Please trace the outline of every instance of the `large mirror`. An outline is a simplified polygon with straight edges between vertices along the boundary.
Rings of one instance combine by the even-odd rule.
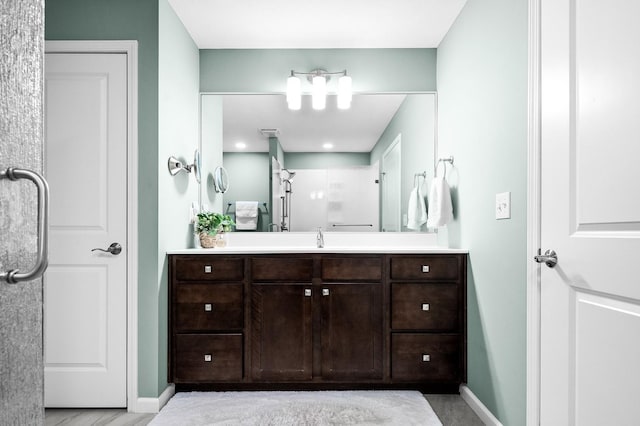
[[[314,111],[307,96],[303,96],[302,108],[297,111],[288,110],[284,94],[219,94],[211,93],[201,95],[201,144],[204,174],[201,190],[201,204],[206,208],[234,215],[253,215],[256,231],[312,231],[319,227],[329,231],[360,231],[371,232],[428,231],[424,225],[417,229],[407,229],[409,194],[418,185],[424,198],[433,177],[436,146],[436,93],[386,94],[354,94],[350,110],[338,110],[330,94],[325,111]],[[214,170],[221,165],[226,169],[230,185],[224,194],[216,192]]]

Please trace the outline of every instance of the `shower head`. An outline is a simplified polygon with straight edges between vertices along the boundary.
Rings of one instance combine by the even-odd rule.
[[[290,171],[287,169],[281,169],[280,172],[280,176],[282,181],[286,181],[290,183],[292,183],[294,177],[296,173],[297,172]]]

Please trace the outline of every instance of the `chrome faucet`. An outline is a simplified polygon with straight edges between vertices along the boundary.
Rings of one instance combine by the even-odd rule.
[[[324,239],[322,229],[323,228],[319,227],[317,229],[317,248],[323,248],[324,246]]]

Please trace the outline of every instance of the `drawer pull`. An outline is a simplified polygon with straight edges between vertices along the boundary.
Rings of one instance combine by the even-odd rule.
[[[429,273],[430,271],[430,266],[428,265],[422,265],[422,272],[425,273]]]
[[[213,360],[213,358],[211,354],[205,354],[204,357],[204,361],[207,362],[212,362]]]
[[[211,265],[205,265],[204,268],[204,273],[212,273],[213,268],[212,267]]]
[[[422,361],[425,362],[430,362],[430,355],[428,354],[422,354]]]
[[[322,288],[322,295],[324,296],[328,296],[330,294],[330,290],[328,288],[324,288],[323,290]]]
[[[310,289],[305,289],[304,292],[305,297],[311,297],[312,293],[312,290]]]
[[[430,304],[428,303],[423,303],[421,306],[422,311],[429,311],[430,309]]]
[[[207,312],[211,312],[213,307],[214,306],[210,303],[206,303],[205,305],[204,303],[204,311]]]

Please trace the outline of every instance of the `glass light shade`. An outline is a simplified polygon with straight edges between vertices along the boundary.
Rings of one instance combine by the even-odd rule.
[[[326,83],[326,78],[323,76],[314,76],[312,82],[312,108],[316,110],[323,110],[326,106],[326,96],[327,92]]]
[[[340,109],[346,109],[350,108],[351,103],[352,99],[352,80],[350,76],[344,75],[339,78],[338,82],[338,86],[337,107]]]
[[[292,110],[301,110],[301,82],[299,78],[292,75],[287,80],[287,93],[286,98],[287,100],[288,108]]]

